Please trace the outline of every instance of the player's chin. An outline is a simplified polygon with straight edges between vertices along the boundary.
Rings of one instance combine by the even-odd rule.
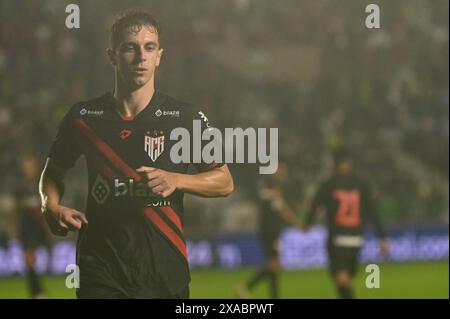
[[[137,89],[144,86],[145,86],[148,82],[150,80],[145,77],[133,77],[128,81],[130,85],[132,88]]]
[[[138,75],[133,77],[134,82],[137,84],[144,85],[149,82],[150,78],[151,78],[149,74],[141,74],[143,75]]]

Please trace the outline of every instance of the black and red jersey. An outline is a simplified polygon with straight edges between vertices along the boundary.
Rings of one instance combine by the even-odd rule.
[[[329,239],[334,245],[339,246],[357,247],[362,245],[364,228],[366,222],[370,221],[374,225],[376,233],[380,237],[385,237],[385,233],[376,211],[374,200],[369,187],[363,179],[353,174],[342,175],[336,174],[322,184],[317,192],[306,220],[307,225],[311,224],[319,206],[324,206],[326,213],[326,219],[329,232]]]
[[[50,149],[49,156],[58,166],[71,168],[82,154],[87,160],[89,187],[86,211],[89,224],[80,231],[77,246],[77,263],[80,267],[80,291],[97,286],[114,288],[125,296],[150,298],[171,296],[186,288],[190,280],[185,239],[183,232],[183,193],[177,190],[170,196],[164,199],[151,193],[136,170],[143,165],[174,172],[187,173],[189,163],[172,163],[170,156],[171,147],[177,142],[169,140],[172,129],[181,127],[193,134],[193,120],[200,120],[203,128],[209,125],[208,119],[197,107],[176,100],[160,92],[155,92],[149,104],[133,118],[124,118],[116,110],[112,94],[108,93],[98,98],[74,105],[62,120],[57,136]],[[199,172],[212,169],[220,164],[202,162],[194,164]]]

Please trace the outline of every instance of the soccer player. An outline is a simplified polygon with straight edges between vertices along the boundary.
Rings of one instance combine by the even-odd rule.
[[[204,128],[209,127],[210,123],[204,113],[194,106],[177,100],[154,89],[155,71],[160,64],[163,51],[160,41],[161,29],[157,21],[148,13],[140,11],[129,11],[116,20],[111,29],[110,47],[107,51],[111,63],[115,71],[115,84],[114,91],[91,100],[75,104],[63,119],[56,137],[50,149],[40,184],[43,212],[54,234],[65,235],[69,231],[79,231],[76,262],[80,269],[80,286],[76,293],[78,298],[188,298],[190,278],[183,227],[183,194],[189,193],[204,197],[217,197],[228,196],[233,190],[233,180],[226,165],[215,163],[196,163],[197,174],[187,174],[188,163],[175,164],[170,157],[170,149],[176,143],[168,138],[173,128],[182,127],[192,133],[194,120],[200,120]],[[89,186],[86,213],[66,207],[60,203],[64,188],[63,177],[81,154],[87,159]]]
[[[376,234],[381,238],[379,249],[382,255],[387,255],[389,248],[385,233],[374,206],[374,200],[367,184],[353,172],[351,159],[347,150],[342,148],[335,150],[334,157],[335,173],[321,185],[313,201],[305,223],[305,229],[311,225],[319,207],[323,205],[326,210],[326,216],[328,232],[327,246],[330,271],[341,299],[353,299],[353,281],[357,272],[359,251],[363,243],[363,227],[366,221],[371,221],[375,227]]]
[[[259,189],[259,208],[260,212],[259,225],[259,235],[265,261],[265,266],[253,276],[243,285],[238,287],[236,291],[238,297],[244,299],[250,297],[250,292],[266,278],[269,282],[270,295],[272,299],[279,299],[279,273],[280,269],[279,254],[279,237],[282,230],[287,224],[292,225],[300,229],[302,228],[301,222],[289,206],[286,201],[282,187],[287,175],[287,167],[285,163],[280,162],[276,173],[265,180]]]
[[[42,285],[40,277],[35,268],[36,258],[36,249],[39,247],[49,248],[50,242],[48,231],[41,213],[41,209],[38,196],[35,191],[39,178],[39,170],[36,158],[28,154],[20,159],[20,170],[22,174],[19,185],[16,190],[15,197],[14,218],[17,225],[18,233],[18,237],[24,250],[24,257],[26,268],[26,278],[31,299],[32,298],[46,298],[46,294]]]

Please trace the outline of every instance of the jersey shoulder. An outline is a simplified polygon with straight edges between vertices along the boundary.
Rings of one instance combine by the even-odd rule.
[[[188,121],[197,120],[201,120],[209,127],[209,120],[204,110],[205,108],[195,104],[183,101],[168,95],[160,92],[159,94],[160,104],[162,107],[162,111],[169,112],[170,115],[178,113],[181,118]]]

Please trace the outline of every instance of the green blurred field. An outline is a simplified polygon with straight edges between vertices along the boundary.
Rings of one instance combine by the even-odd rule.
[[[377,289],[369,289],[365,287],[365,277],[364,266],[361,267],[357,280],[356,293],[358,298],[449,298],[449,265],[447,260],[446,262],[403,264],[380,264],[381,278],[381,287]],[[234,289],[237,285],[247,279],[255,269],[245,269],[234,271],[227,271],[226,270],[196,270],[192,272],[191,298],[235,298]],[[285,271],[281,274],[281,298],[335,298],[334,290],[326,269],[319,270]],[[0,298],[27,298],[26,283],[21,277],[0,279]],[[66,288],[64,277],[45,277],[44,283],[50,298],[74,298],[74,291]],[[264,283],[254,291],[253,298],[268,298],[267,285]]]

